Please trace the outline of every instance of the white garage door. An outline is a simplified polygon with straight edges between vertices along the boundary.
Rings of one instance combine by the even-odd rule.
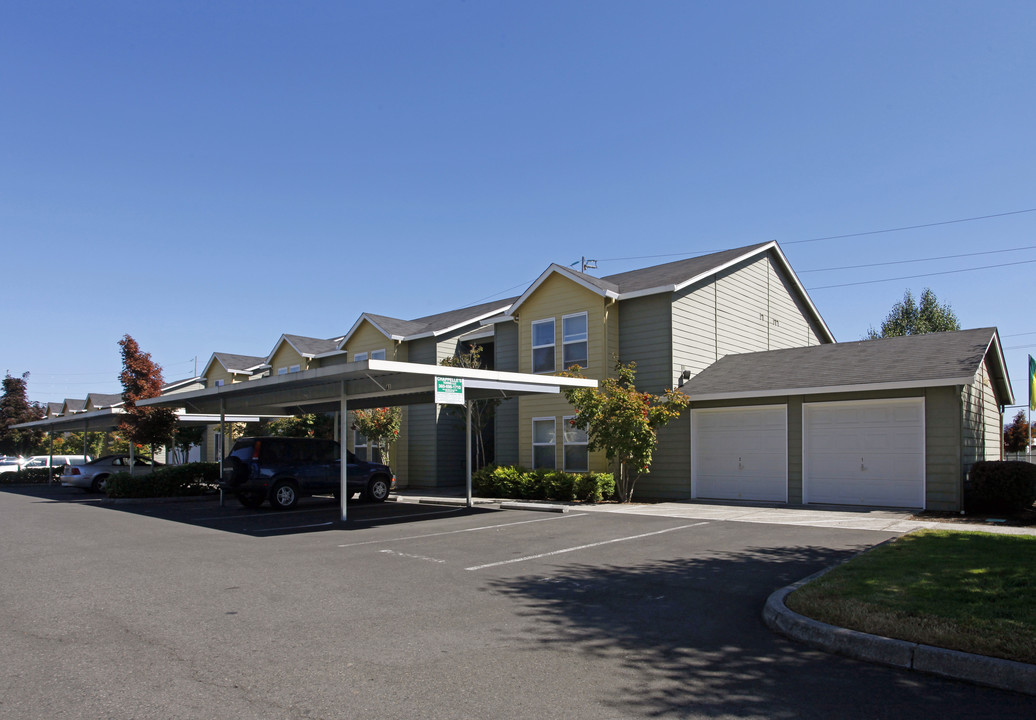
[[[692,410],[692,496],[698,498],[787,502],[787,410],[785,405]]]
[[[923,397],[900,400],[861,401],[838,403],[806,403],[803,407],[803,469],[804,503],[816,503],[899,507],[924,507],[925,435]]]

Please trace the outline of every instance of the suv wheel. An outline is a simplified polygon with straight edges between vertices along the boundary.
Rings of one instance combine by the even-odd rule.
[[[287,510],[292,508],[298,503],[298,487],[293,481],[280,481],[274,485],[271,493],[270,500],[271,504],[275,509],[282,510]]]
[[[384,502],[388,497],[390,490],[390,481],[383,476],[378,476],[371,479],[368,484],[366,492],[367,499],[373,502]]]

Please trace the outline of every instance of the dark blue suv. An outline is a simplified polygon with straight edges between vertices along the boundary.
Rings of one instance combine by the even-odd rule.
[[[285,510],[294,507],[300,497],[321,494],[332,494],[338,499],[340,491],[340,446],[336,441],[321,439],[286,437],[248,437],[238,439],[224,462],[221,486],[235,495],[245,507],[258,507],[268,500],[275,509]],[[353,453],[347,451],[347,489],[350,496],[358,492],[372,502],[383,502],[394,487],[394,476],[389,466],[359,460]]]

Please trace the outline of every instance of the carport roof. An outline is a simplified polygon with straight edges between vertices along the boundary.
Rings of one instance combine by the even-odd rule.
[[[592,380],[370,359],[209,388],[141,401],[137,405],[183,408],[194,413],[221,413],[286,415],[315,412],[330,412],[339,410],[344,391],[349,409],[431,403],[435,401],[435,376],[463,378],[466,400],[498,398],[537,393],[559,393],[562,387],[597,387],[597,381]]]
[[[28,429],[52,432],[79,432],[85,429],[90,432],[100,432],[117,428],[127,413],[123,407],[109,407],[102,409],[43,419],[11,426],[17,429]],[[184,424],[212,424],[220,422],[219,414],[204,414],[180,412],[177,419]],[[258,415],[241,415],[224,417],[226,422],[256,422],[261,419]]]
[[[991,380],[1001,405],[1013,404],[1013,395],[997,329],[991,327],[963,331],[936,333],[776,350],[725,356],[687,382],[680,390],[696,401],[928,387],[971,384],[988,356],[990,362]]]

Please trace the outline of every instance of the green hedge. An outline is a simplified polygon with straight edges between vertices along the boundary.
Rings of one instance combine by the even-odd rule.
[[[1036,465],[1022,461],[981,461],[973,464],[969,474],[969,480],[965,495],[965,509],[969,512],[1013,512],[1031,508],[1036,501]]]
[[[219,463],[189,463],[184,465],[159,467],[151,474],[132,476],[126,473],[120,473],[110,476],[105,483],[105,493],[111,498],[181,497],[205,494],[212,491],[219,478]]]
[[[583,473],[579,474],[553,470],[529,470],[521,467],[488,465],[475,472],[472,477],[473,491],[478,495],[485,497],[571,501],[575,500],[595,503],[614,497],[615,485],[612,473]]]
[[[0,475],[0,484],[46,484],[49,480],[50,468],[35,468],[22,469],[16,472],[6,472]],[[59,481],[63,466],[58,466],[53,468],[53,477],[55,481]]]

